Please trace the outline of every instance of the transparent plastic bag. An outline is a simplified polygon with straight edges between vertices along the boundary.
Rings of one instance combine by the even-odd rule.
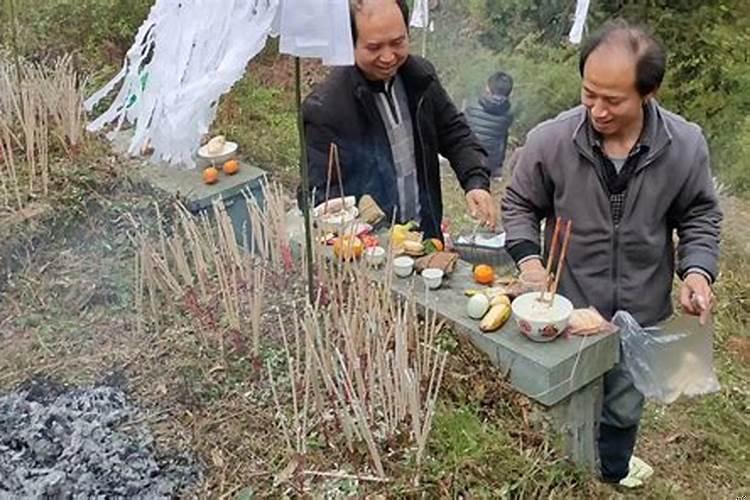
[[[647,398],[666,404],[670,404],[683,395],[689,397],[708,394],[719,391],[720,386],[713,367],[713,338],[711,327],[700,326],[697,320],[691,317],[681,317],[670,323],[669,327],[656,327],[642,328],[628,312],[620,311],[613,317],[612,323],[619,328],[624,362],[631,374],[636,388]]]

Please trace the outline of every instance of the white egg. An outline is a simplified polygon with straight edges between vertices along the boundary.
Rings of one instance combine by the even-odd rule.
[[[489,298],[483,293],[478,293],[470,297],[467,303],[467,315],[473,319],[481,319],[487,312],[490,306]]]

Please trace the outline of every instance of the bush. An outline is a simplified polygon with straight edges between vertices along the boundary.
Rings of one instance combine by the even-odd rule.
[[[79,64],[87,69],[99,68],[103,62],[109,65],[119,65],[126,51],[132,44],[137,30],[146,18],[154,0],[47,0],[43,2],[32,2],[28,0],[14,0],[16,5],[19,42],[19,49],[22,55],[31,60],[46,61],[67,54],[76,54]],[[3,23],[7,28],[8,23]]]

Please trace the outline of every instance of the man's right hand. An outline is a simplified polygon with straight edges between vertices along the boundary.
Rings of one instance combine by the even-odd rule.
[[[521,283],[525,290],[529,292],[536,291],[542,292],[548,289],[550,279],[540,259],[536,258],[532,258],[521,263],[519,266],[521,272],[519,278]]]
[[[519,265],[519,269],[521,273],[528,272],[533,272],[546,271],[542,263],[541,259],[536,258],[532,258],[523,262]]]

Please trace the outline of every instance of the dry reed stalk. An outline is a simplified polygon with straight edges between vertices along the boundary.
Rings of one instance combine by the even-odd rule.
[[[8,176],[13,192],[13,196],[17,210],[21,210],[24,205],[21,193],[21,188],[13,150],[12,136],[12,132],[9,126],[0,119],[0,144],[2,144],[3,159]],[[10,198],[6,196],[5,205],[9,207],[12,202]]]
[[[283,435],[289,452],[294,452],[294,448],[292,445],[291,434],[286,416],[280,402],[273,375],[273,371],[271,365],[270,360],[266,360],[267,371],[273,399],[274,403],[279,419]]]
[[[251,331],[253,346],[253,352],[257,357],[260,353],[261,318],[265,300],[266,268],[261,265],[252,265],[251,288],[249,300],[249,304],[251,319]]]
[[[385,477],[384,469],[382,464],[382,460],[374,439],[370,423],[363,408],[363,395],[357,394],[352,382],[350,375],[346,369],[343,369],[343,378],[347,392],[350,396],[350,406],[355,416],[354,420],[358,427],[366,443],[377,473],[381,477]],[[342,368],[346,366],[345,360],[337,348],[336,353]]]
[[[73,68],[72,59],[68,54],[57,60],[51,68],[39,71],[40,88],[42,97],[52,119],[54,127],[52,132],[68,155],[83,143],[85,117],[82,89],[85,82],[79,83],[80,78]]]

